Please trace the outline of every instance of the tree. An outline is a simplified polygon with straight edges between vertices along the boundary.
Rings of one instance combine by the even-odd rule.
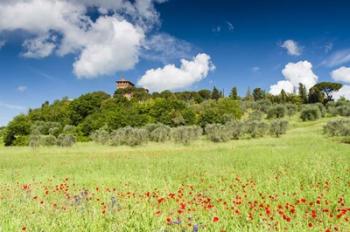
[[[12,120],[6,128],[3,139],[5,146],[9,146],[14,145],[15,141],[21,136],[25,136],[29,135],[30,131],[31,124],[30,123],[27,116],[23,115],[19,115]]]
[[[325,104],[326,103],[330,101],[334,101],[333,100],[332,92],[333,93],[337,91],[342,88],[342,84],[331,82],[321,82],[317,84],[312,88],[316,88],[318,89],[324,93],[326,98],[324,100]]]
[[[221,97],[221,93],[219,91],[216,87],[214,87],[212,93],[211,98],[215,100],[217,100]]]
[[[239,99],[238,92],[236,87],[233,87],[231,90],[231,92],[229,96],[230,98],[234,100],[238,100]]]
[[[248,87],[246,94],[244,99],[248,101],[250,101],[254,100],[254,99],[251,92],[250,88]]]
[[[280,94],[280,98],[282,103],[286,103],[288,100],[288,96],[285,91],[286,90],[282,89]]]
[[[324,93],[319,89],[314,87],[309,90],[308,101],[308,103],[324,103]]]
[[[299,83],[299,96],[301,100],[302,103],[304,104],[308,103],[307,89],[306,89],[305,85],[304,85],[301,83]]]
[[[198,93],[204,100],[209,100],[211,97],[211,91],[206,89],[202,89],[204,90],[199,90]]]
[[[265,91],[264,91],[260,88],[255,88],[253,91],[253,97],[255,101],[261,100],[265,98]]]

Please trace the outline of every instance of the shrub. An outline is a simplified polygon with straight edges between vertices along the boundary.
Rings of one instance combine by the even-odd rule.
[[[40,145],[45,146],[53,146],[57,145],[57,140],[55,136],[51,135],[41,135],[40,138]]]
[[[29,142],[29,136],[25,135],[19,135],[18,137],[17,135],[15,142],[14,140],[13,146],[28,146]]]
[[[321,116],[320,108],[316,106],[309,106],[305,108],[301,111],[300,118],[304,121],[313,121],[318,119],[321,118],[322,114]]]
[[[72,135],[68,135],[63,134],[59,135],[59,136],[57,140],[57,144],[62,147],[70,147],[74,145],[76,141],[75,137]]]
[[[39,147],[41,145],[41,141],[40,134],[34,133],[35,134],[31,134],[29,137],[29,146],[35,148]]]
[[[129,127],[124,127],[126,128],[121,128],[112,132],[110,136],[110,144],[113,145],[122,145],[135,146],[143,144],[147,142],[148,140],[148,131],[145,129],[141,129]]]
[[[245,129],[247,134],[251,136],[253,138],[263,137],[267,132],[269,128],[268,124],[264,122],[258,121],[247,121],[245,124]]]
[[[102,144],[107,144],[109,140],[109,134],[107,130],[103,128],[102,128],[98,130],[93,132],[90,137],[91,137],[92,140],[97,143]]]
[[[341,119],[337,120],[334,120],[327,123],[324,127],[324,133],[329,135],[332,136],[350,136],[350,120],[346,119]]]
[[[171,133],[172,135],[172,137],[176,143],[181,143],[186,145],[191,143],[190,142],[199,138],[202,134],[202,128],[197,126],[179,126],[181,127],[173,128]]]
[[[250,113],[249,116],[249,120],[255,120],[259,121],[262,120],[264,113],[260,111],[254,111]]]
[[[286,133],[288,126],[288,121],[284,120],[275,120],[271,122],[270,129],[270,134],[273,136],[280,137],[282,135]]]
[[[297,105],[293,104],[286,104],[286,107],[288,116],[292,116],[295,115],[298,110],[298,109]]]
[[[339,114],[341,116],[348,116],[346,117],[350,116],[350,105],[343,105],[336,107],[336,111],[338,115]]]
[[[226,123],[225,127],[227,127],[230,132],[231,139],[239,139],[240,137],[244,132],[243,123],[242,123],[238,121],[233,121]]]
[[[171,139],[171,128],[168,126],[161,124],[159,126],[149,133],[150,140],[156,142],[163,142],[167,141]]]
[[[213,142],[224,142],[229,141],[232,137],[230,129],[228,126],[220,124],[208,124],[205,128],[205,132],[207,136],[207,138]]]
[[[283,118],[286,114],[287,111],[285,106],[283,105],[276,105],[272,106],[268,111],[267,114],[267,118],[271,119],[274,118]]]

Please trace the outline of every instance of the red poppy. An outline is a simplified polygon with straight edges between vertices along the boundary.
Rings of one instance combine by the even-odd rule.
[[[214,218],[213,216],[213,222],[218,222],[219,221],[219,217],[215,216]]]

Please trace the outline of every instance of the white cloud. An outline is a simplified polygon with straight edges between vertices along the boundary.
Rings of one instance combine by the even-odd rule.
[[[294,87],[292,83],[290,81],[282,80],[283,81],[278,81],[277,84],[271,86],[270,89],[270,94],[275,95],[279,95],[283,89],[286,93],[293,93],[294,89]]]
[[[23,46],[26,50],[23,56],[27,58],[44,58],[48,56],[52,53],[56,46],[54,42],[50,42],[50,36],[48,35],[44,35],[46,36],[37,37],[33,39],[28,39],[24,41]]]
[[[138,61],[139,53],[139,49],[143,40],[144,36],[143,32],[140,28],[136,28],[131,24],[125,20],[121,21],[116,18],[106,17],[100,17],[87,34],[89,38],[86,42],[85,46],[78,60],[73,65],[75,74],[80,78],[91,78],[104,75],[111,75],[117,71],[131,69]]]
[[[286,49],[289,55],[297,56],[301,55],[302,49],[298,44],[296,41],[292,40],[287,40],[285,41],[284,41],[282,45],[281,46],[281,47]]]
[[[297,89],[300,83],[302,83],[308,90],[316,84],[318,80],[318,76],[313,72],[312,67],[313,67],[311,63],[307,61],[300,61],[296,63],[289,63],[283,68],[282,73],[286,80],[284,81],[280,81],[276,84],[271,86],[270,89],[270,93],[275,95],[280,93],[280,90],[284,89],[287,92],[293,92],[293,90]],[[294,87],[292,91],[290,91],[290,86]]]
[[[190,61],[183,59],[181,61],[181,66],[177,67],[173,64],[167,65],[162,68],[148,70],[141,78],[137,84],[152,91],[173,90],[179,89],[191,86],[193,84],[200,81],[206,77],[210,71],[214,71],[215,67],[212,63],[209,55],[203,53],[199,54]]]
[[[328,67],[333,67],[344,64],[350,62],[350,49],[345,49],[333,53],[327,58],[322,62],[322,65],[324,65]]]
[[[46,57],[55,53],[61,56],[69,54],[76,54],[79,56],[74,65],[74,73],[80,78],[91,78],[103,75],[112,74],[117,71],[126,70],[132,68],[138,61],[140,53],[140,48],[147,33],[155,26],[159,24],[159,13],[155,10],[154,3],[164,2],[164,0],[138,0],[134,1],[116,0],[18,0],[6,1],[2,0],[0,3],[0,32],[5,31],[26,31],[31,37],[22,44],[25,49],[23,56],[30,58],[41,58]],[[89,7],[95,7],[107,15],[100,15],[96,21],[91,20],[87,13]],[[55,40],[56,36],[60,38]]]
[[[331,78],[332,76],[333,80],[338,81],[350,83],[350,69],[349,67],[345,67],[343,66],[331,72]]]
[[[318,80],[318,76],[313,73],[312,67],[313,67],[311,63],[305,60],[306,61],[300,61],[296,63],[288,63],[282,71],[282,73],[286,80],[290,81],[293,85],[294,87],[298,87],[300,82],[301,83],[308,89],[312,87],[316,84]]]
[[[338,91],[333,93],[332,95],[335,100],[337,100],[342,97],[346,98],[346,99],[350,100],[350,85],[345,85]]]
[[[22,86],[18,86],[17,89],[18,92],[25,92],[27,90],[27,86],[26,86],[20,85]]]

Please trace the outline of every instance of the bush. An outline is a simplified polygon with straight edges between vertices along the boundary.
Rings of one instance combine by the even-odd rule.
[[[268,119],[277,118],[283,118],[286,114],[287,111],[285,106],[283,105],[275,105],[273,106],[269,109],[267,113],[267,117]]]
[[[29,136],[25,135],[19,135],[21,136],[17,136],[15,142],[14,140],[13,146],[28,146],[29,142]]]
[[[275,120],[271,122],[270,129],[270,134],[273,136],[280,137],[282,135],[286,133],[288,126],[288,121],[284,120]]]
[[[249,116],[249,120],[255,120],[259,121],[262,120],[262,119],[264,115],[264,113],[260,111],[254,111],[250,113]]]
[[[41,135],[40,138],[40,145],[45,146],[53,146],[57,145],[57,140],[55,136],[51,135]]]
[[[238,121],[233,121],[226,123],[226,126],[230,132],[231,139],[239,139],[240,137],[244,132],[243,123],[242,123]]]
[[[350,136],[350,120],[346,119],[341,119],[337,120],[334,120],[327,123],[324,127],[324,133],[329,135],[330,136]]]
[[[93,132],[90,137],[94,142],[101,144],[107,144],[110,138],[109,136],[110,136],[107,130],[103,128],[102,128],[98,130]]]
[[[110,136],[110,144],[113,145],[117,145],[115,146],[122,145],[135,146],[143,144],[147,142],[148,140],[148,131],[145,129],[141,129],[129,127],[124,127],[126,128],[121,128],[112,132]]]
[[[207,138],[213,142],[224,142],[229,141],[232,137],[232,135],[229,127],[225,125],[219,124],[208,124],[205,128],[205,132],[207,136]]]
[[[186,145],[191,143],[191,141],[198,139],[202,134],[202,128],[197,126],[179,126],[181,127],[173,128],[171,133],[172,135],[173,140],[177,143],[181,143]]]
[[[29,146],[35,148],[39,147],[41,145],[41,141],[40,134],[34,133],[35,134],[31,134],[29,137]]]
[[[336,107],[336,111],[338,115],[339,114],[341,116],[346,116],[346,117],[350,116],[350,105],[344,105]]]
[[[309,106],[305,108],[301,111],[300,118],[304,121],[311,121],[318,120],[322,115],[319,107],[315,106]]]
[[[292,116],[295,115],[298,110],[298,109],[297,105],[293,104],[286,104],[286,107],[288,116]]]
[[[161,124],[159,124],[156,128],[149,132],[149,136],[151,141],[158,142],[163,142],[167,141],[171,139],[171,128],[168,126]]]
[[[62,147],[70,147],[74,145],[76,141],[75,137],[72,135],[68,135],[63,134],[59,135],[59,136],[57,140],[57,145],[61,146]]]
[[[251,136],[253,138],[263,137],[267,132],[269,128],[268,124],[264,122],[256,121],[247,121],[245,124],[245,129],[247,134]]]

